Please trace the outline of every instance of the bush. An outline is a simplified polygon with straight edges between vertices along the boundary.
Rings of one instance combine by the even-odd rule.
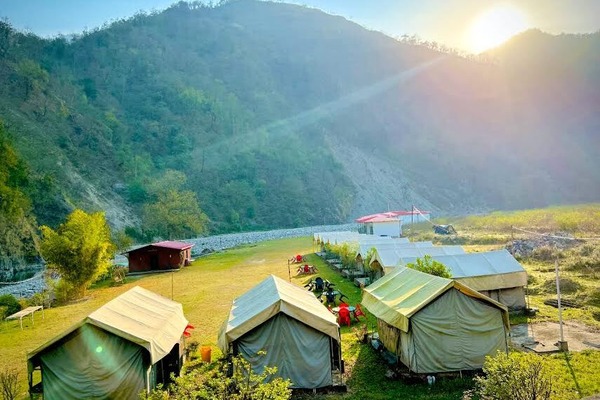
[[[429,274],[446,278],[452,278],[451,272],[448,267],[441,263],[437,261],[432,259],[430,255],[426,255],[422,258],[417,258],[414,263],[409,263],[405,266]]]
[[[579,283],[569,278],[564,278],[560,277],[560,290],[562,294],[576,294],[582,290],[583,286]],[[545,293],[556,293],[556,280],[554,277],[553,279],[549,279],[544,282],[543,286]]]
[[[3,400],[13,400],[17,398],[18,392],[18,371],[15,369],[9,369],[7,370],[0,371],[0,392]]]
[[[274,376],[277,371],[276,367],[268,367],[260,374],[256,374],[252,369],[250,363],[238,355],[232,359],[231,363],[225,362],[208,364],[197,360],[190,365],[185,366],[185,373],[181,376],[174,379],[174,383],[167,388],[160,386],[155,389],[148,395],[140,392],[140,399],[157,400],[206,400],[219,399],[242,400],[288,400],[291,396],[290,382]]]
[[[593,290],[589,297],[587,301],[589,305],[600,307],[600,289],[596,288],[597,289]]]
[[[547,246],[543,246],[534,249],[529,257],[534,260],[548,262],[556,260],[558,258],[562,258],[559,253],[553,247]]]
[[[552,385],[551,380],[541,357],[533,354],[513,352],[508,354],[499,352],[495,357],[487,357],[483,369],[485,376],[475,378],[476,384],[476,392],[482,400],[541,400],[550,399],[552,392]]]
[[[21,310],[21,306],[17,299],[11,294],[8,294],[0,296],[0,306],[1,306],[6,308],[4,314],[1,315],[2,319]]]
[[[72,299],[76,297],[75,293],[77,293],[78,289],[68,282],[61,278],[57,281],[53,282],[50,290],[54,293],[55,299],[58,304],[65,304]]]

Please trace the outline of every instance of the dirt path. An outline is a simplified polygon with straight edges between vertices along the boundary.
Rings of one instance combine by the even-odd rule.
[[[545,322],[536,324],[522,324],[511,326],[511,339],[513,347],[530,350],[541,353],[546,352],[553,352],[558,350],[557,343],[560,338],[560,331],[559,324],[555,322]],[[600,350],[600,331],[580,323],[570,321],[563,324],[563,333],[564,339],[568,344],[569,351],[579,351],[589,349]]]

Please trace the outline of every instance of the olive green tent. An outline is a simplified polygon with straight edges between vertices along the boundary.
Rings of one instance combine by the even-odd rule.
[[[134,287],[101,307],[75,326],[28,354],[28,364],[30,392],[37,392],[40,387],[45,399],[50,400],[117,398],[122,399],[137,398],[141,391],[148,391],[160,382],[165,382],[171,372],[178,374],[182,362],[183,344],[182,336],[188,324],[180,304],[163,297],[140,287]],[[34,370],[41,370],[41,382],[34,386]]]
[[[437,277],[404,267],[398,267],[393,271],[366,288],[363,294],[362,304],[378,319],[379,336],[386,349],[397,355],[402,363],[415,373],[431,373],[477,369],[482,367],[486,355],[492,355],[499,350],[507,351],[507,334],[509,327],[508,312],[506,307],[499,303],[454,280]]]
[[[218,343],[223,353],[239,354],[250,362],[255,372],[261,373],[266,366],[277,366],[277,376],[290,380],[293,388],[313,389],[334,385],[334,374],[341,372],[341,358],[339,326],[334,315],[310,292],[272,275],[233,301],[230,313],[219,334]],[[261,350],[267,351],[262,357],[258,355]]]

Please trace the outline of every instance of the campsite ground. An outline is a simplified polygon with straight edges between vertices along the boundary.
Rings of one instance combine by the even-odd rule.
[[[185,315],[195,327],[191,340],[212,347],[213,360],[220,355],[216,344],[218,330],[227,316],[232,300],[271,274],[303,286],[312,276],[296,275],[294,266],[288,269],[287,259],[294,254],[311,254],[317,250],[309,237],[271,241],[242,247],[200,258],[179,272],[134,277],[128,277],[125,284],[113,287],[102,285],[92,289],[86,301],[45,310],[45,320],[35,315],[35,326],[28,320],[23,320],[24,330],[19,329],[18,321],[0,322],[0,371],[13,367],[18,369],[22,397],[26,398],[26,354],[77,322],[106,302],[135,285],[139,285],[183,304]],[[346,367],[347,394],[337,393],[305,396],[310,398],[379,399],[397,398],[414,399],[460,399],[464,390],[472,388],[472,380],[468,376],[440,379],[431,389],[422,381],[408,382],[386,378],[387,364],[369,345],[360,343],[354,332],[356,324],[352,328],[342,327],[343,350]],[[593,367],[600,365],[600,351],[588,351],[549,355],[547,359],[555,376],[554,385],[561,390],[561,398],[574,399],[600,392],[600,369]],[[336,288],[349,297],[351,305],[359,302],[361,297],[360,289],[328,267],[316,255],[309,255],[306,261],[319,269],[318,275],[337,284]],[[530,296],[531,304],[541,308],[537,316],[530,318],[515,318],[514,322],[556,321],[556,308],[542,304],[547,292],[540,290]],[[596,306],[587,305],[582,309],[564,313],[566,321],[577,321],[581,324],[600,326],[594,316],[600,311]],[[545,266],[524,265],[542,287],[548,279],[543,274],[550,274]],[[584,280],[581,287],[589,291],[598,290],[600,283],[590,278],[591,282]],[[374,318],[367,320],[367,329],[372,332],[376,327]]]

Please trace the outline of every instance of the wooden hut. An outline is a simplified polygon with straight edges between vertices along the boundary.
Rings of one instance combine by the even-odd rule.
[[[171,270],[180,268],[191,263],[191,249],[194,245],[188,243],[173,241],[162,241],[134,249],[124,253],[128,258],[129,273]]]

